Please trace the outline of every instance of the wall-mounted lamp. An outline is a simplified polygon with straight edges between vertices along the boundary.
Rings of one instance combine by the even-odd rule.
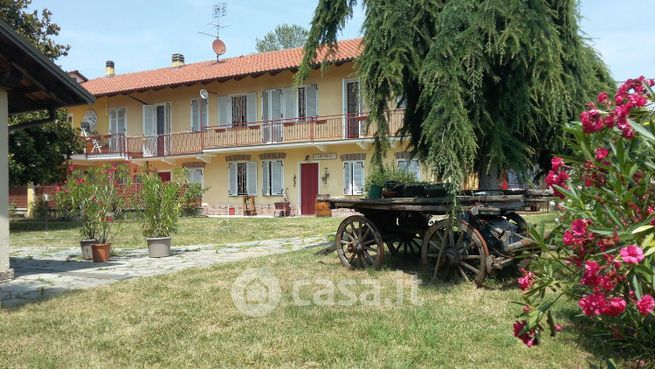
[[[324,185],[326,185],[330,174],[327,167],[324,169],[324,173],[323,176],[321,176],[322,181]]]
[[[307,161],[311,160],[310,159],[310,156],[308,155],[306,155],[304,160]]]

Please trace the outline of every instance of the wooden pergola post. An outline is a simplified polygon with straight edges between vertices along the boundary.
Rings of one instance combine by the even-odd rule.
[[[13,278],[13,269],[10,268],[9,257],[9,203],[8,190],[9,186],[8,155],[8,99],[6,90],[0,88],[0,280],[4,280]]]

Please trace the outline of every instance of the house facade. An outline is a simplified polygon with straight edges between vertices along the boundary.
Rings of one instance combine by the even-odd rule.
[[[272,214],[275,203],[287,196],[296,215],[313,215],[316,196],[321,193],[335,196],[361,196],[373,151],[372,129],[367,129],[367,113],[353,69],[353,61],[359,54],[359,39],[339,42],[337,53],[329,57],[329,67],[323,73],[317,65],[303,86],[294,86],[293,79],[302,57],[302,49],[290,49],[207,62],[185,64],[182,54],[174,54],[170,66],[160,69],[116,75],[114,63],[108,60],[106,77],[86,81],[81,85],[96,97],[96,103],[69,107],[69,120],[74,127],[82,128],[87,142],[85,153],[74,157],[73,164],[81,166],[98,165],[109,162],[127,162],[135,173],[147,168],[157,171],[164,180],[170,179],[175,168],[186,168],[191,180],[210,188],[203,197],[206,212],[212,214],[241,214],[244,195],[254,196],[258,214]],[[398,137],[392,137],[387,162],[413,171],[421,178],[425,174],[416,161],[408,160],[404,145]],[[403,111],[394,105],[390,115],[390,131],[395,133],[402,125]]]

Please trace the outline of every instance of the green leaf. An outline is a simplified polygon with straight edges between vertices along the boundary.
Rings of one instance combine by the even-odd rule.
[[[655,229],[655,226],[651,225],[643,225],[645,226],[641,226],[632,231],[632,234],[636,234],[645,232],[649,230]]]
[[[655,141],[655,136],[653,136],[652,132],[644,127],[642,125],[631,119],[628,119],[629,124],[634,128],[636,132],[637,132],[641,135],[646,139],[650,141]]]
[[[631,281],[634,291],[638,300],[642,298],[642,290],[641,285],[639,281],[636,273],[632,275]]]

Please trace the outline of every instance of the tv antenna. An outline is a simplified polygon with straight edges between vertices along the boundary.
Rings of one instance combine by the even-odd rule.
[[[208,33],[200,32],[198,33],[209,36],[214,38],[214,41],[212,43],[212,48],[216,56],[217,63],[219,61],[219,57],[226,52],[226,46],[224,42],[220,39],[220,30],[223,28],[228,27],[221,24],[221,19],[226,16],[227,12],[227,7],[226,2],[217,1],[212,10],[212,21],[208,25],[215,27],[215,34],[213,35]]]

